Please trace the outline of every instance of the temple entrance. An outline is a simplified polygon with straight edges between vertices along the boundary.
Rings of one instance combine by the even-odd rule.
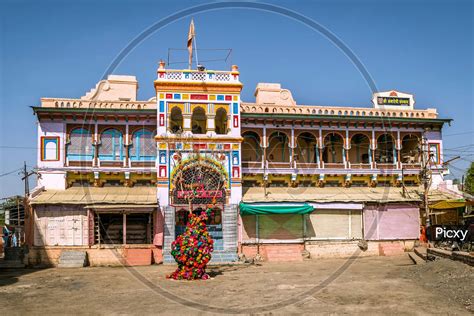
[[[207,227],[212,239],[214,240],[214,250],[223,250],[223,242],[222,219],[222,212],[220,208],[217,207],[213,209],[206,223]],[[188,217],[189,213],[187,209],[182,208],[176,211],[176,215],[175,238],[181,234],[185,231],[188,221]],[[204,209],[200,207],[193,210],[193,214],[200,215]]]
[[[207,228],[214,242],[214,250],[224,250],[223,233],[222,212],[227,201],[226,184],[228,180],[227,174],[222,166],[209,157],[201,156],[196,156],[195,159],[185,160],[177,166],[172,182],[172,189],[170,193],[171,203],[175,210],[175,238],[185,232],[190,208],[195,215],[199,215],[208,208],[212,208],[212,212],[207,221]]]

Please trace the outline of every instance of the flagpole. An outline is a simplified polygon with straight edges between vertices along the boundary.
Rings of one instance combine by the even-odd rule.
[[[193,37],[195,49],[196,64],[196,68],[197,70],[197,65],[199,64],[198,60],[197,47],[196,34],[194,34],[194,39]]]

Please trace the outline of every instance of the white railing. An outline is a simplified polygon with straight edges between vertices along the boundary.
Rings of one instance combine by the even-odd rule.
[[[209,71],[183,70],[163,70],[158,72],[158,81],[174,81],[197,82],[210,82],[231,83],[235,83],[239,82],[239,76],[238,72]]]

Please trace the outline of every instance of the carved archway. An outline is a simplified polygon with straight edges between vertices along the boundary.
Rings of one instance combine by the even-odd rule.
[[[173,205],[193,205],[224,204],[226,200],[226,187],[228,180],[228,176],[223,166],[212,159],[208,157],[197,156],[186,160],[177,165],[173,172],[171,179],[172,183],[171,197]]]

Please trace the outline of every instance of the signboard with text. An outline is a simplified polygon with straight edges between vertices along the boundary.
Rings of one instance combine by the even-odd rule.
[[[392,89],[391,91],[379,92],[374,93],[372,101],[375,108],[379,108],[398,109],[402,108],[407,109],[413,109],[414,103],[415,103],[413,95],[396,91]]]

